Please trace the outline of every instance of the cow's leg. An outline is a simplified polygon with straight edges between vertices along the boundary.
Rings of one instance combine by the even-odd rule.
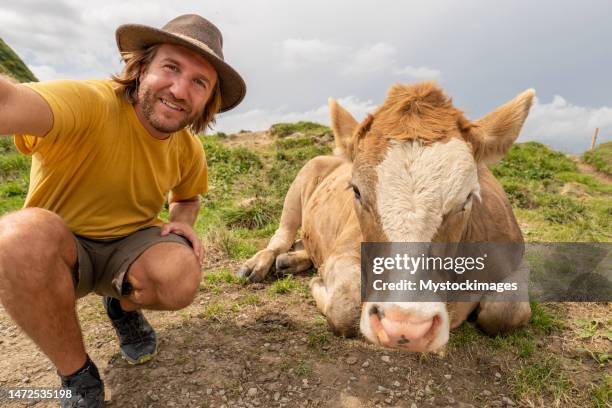
[[[291,185],[286,195],[280,222],[279,227],[269,242],[266,248],[258,252],[251,258],[245,262],[238,272],[238,275],[247,278],[252,282],[258,282],[263,280],[269,272],[277,256],[288,251],[293,245],[297,231],[301,224],[302,212],[301,192],[304,185],[308,179],[308,172],[301,171]]]
[[[455,302],[447,306],[449,313],[450,322],[449,329],[452,330],[456,328],[462,324],[468,317],[472,311],[476,309],[479,303],[477,302]]]
[[[529,322],[531,315],[531,309],[528,301],[507,301],[507,295],[497,293],[492,293],[484,296],[479,305],[477,321],[478,325],[489,335],[494,335],[508,332],[512,330],[525,325]],[[524,259],[519,268],[512,274],[502,281],[511,283],[515,282],[519,284],[519,289],[521,292],[516,295],[521,299],[528,299],[527,289],[527,285],[529,274],[529,267]]]
[[[335,257],[331,256],[319,271],[322,276],[313,278],[310,285],[317,307],[326,318],[331,329],[335,334],[347,337],[356,335],[359,328],[360,309],[361,305],[360,278],[360,265],[358,257],[350,256],[343,256]]]
[[[303,250],[293,251],[279,255],[276,259],[276,270],[282,274],[296,274],[308,270],[313,264],[306,250],[302,249]]]

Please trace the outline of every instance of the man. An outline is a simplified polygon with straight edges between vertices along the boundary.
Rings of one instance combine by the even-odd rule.
[[[244,81],[223,59],[221,32],[212,24],[198,15],[184,15],[174,19],[160,29],[139,25],[122,25],[116,32],[117,43],[126,64],[123,72],[112,80],[90,81],[55,81],[18,86],[0,78],[0,134],[15,134],[15,143],[21,152],[33,155],[30,186],[24,209],[6,215],[0,219],[0,301],[14,320],[54,363],[64,387],[74,388],[78,397],[62,401],[63,406],[104,407],[104,388],[97,369],[86,353],[75,309],[75,300],[93,291],[103,296],[104,305],[119,337],[121,352],[128,361],[137,364],[149,360],[158,350],[155,333],[139,309],[178,310],[191,303],[200,284],[202,248],[192,227],[200,206],[199,195],[207,191],[207,169],[202,146],[192,132],[199,132],[212,122],[216,113],[231,109],[240,103],[246,92]],[[163,223],[158,217],[168,194],[170,223]]]

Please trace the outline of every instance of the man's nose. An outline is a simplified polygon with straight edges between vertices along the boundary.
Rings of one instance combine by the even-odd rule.
[[[178,77],[174,79],[174,80],[169,90],[173,96],[177,100],[187,100],[189,91],[189,82],[186,78],[182,77]]]

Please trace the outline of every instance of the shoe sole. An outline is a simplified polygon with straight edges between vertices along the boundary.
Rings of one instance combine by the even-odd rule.
[[[153,353],[145,355],[141,357],[137,360],[135,360],[124,354],[123,350],[120,350],[122,356],[124,360],[125,360],[131,365],[138,365],[143,364],[153,359],[158,353],[158,348],[156,343],[156,347]]]

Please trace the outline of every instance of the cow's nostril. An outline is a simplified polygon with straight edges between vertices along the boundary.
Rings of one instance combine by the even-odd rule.
[[[369,309],[369,315],[371,316],[375,314],[381,319],[384,317],[384,311],[377,306],[375,305]]]
[[[411,341],[402,334],[400,338],[397,342],[400,346],[403,346],[409,343]]]
[[[376,306],[372,306],[369,310],[369,314],[370,316],[374,314],[378,314],[378,307]]]

